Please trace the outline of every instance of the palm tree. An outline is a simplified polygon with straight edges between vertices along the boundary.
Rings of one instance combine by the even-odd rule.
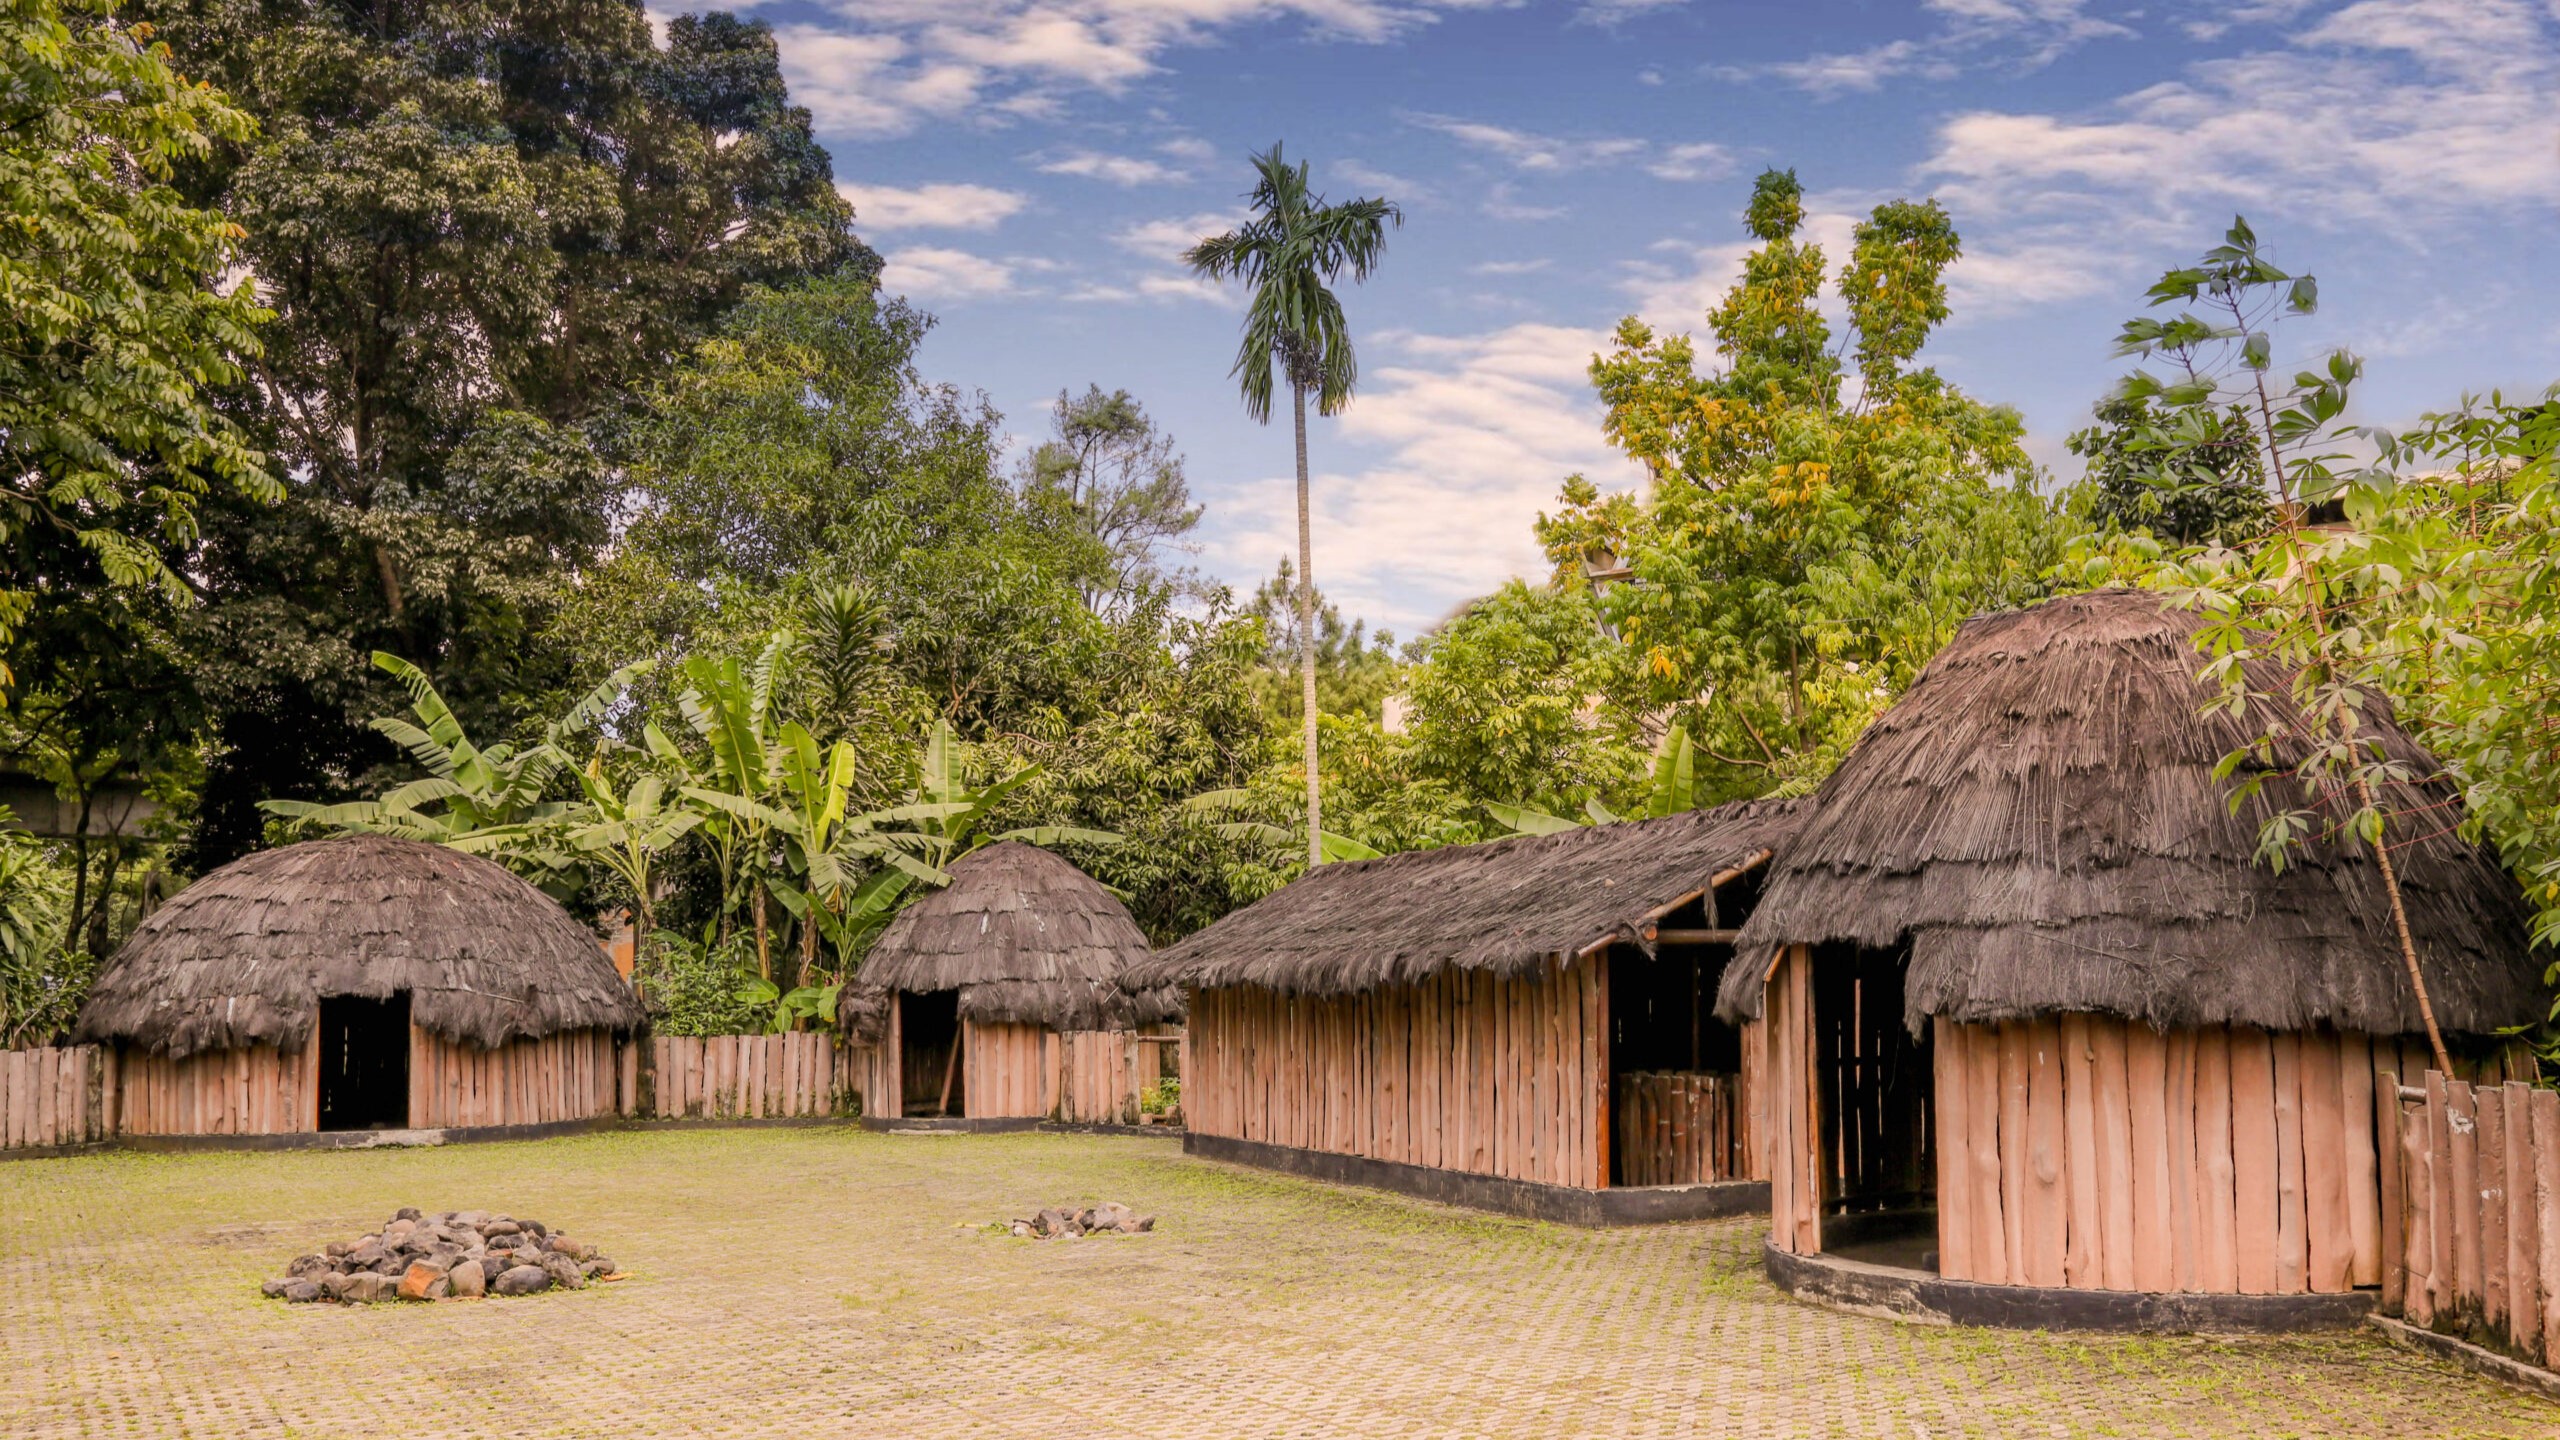
[[[1356,363],[1345,317],[1328,283],[1346,272],[1354,283],[1365,280],[1383,255],[1386,227],[1401,223],[1400,209],[1384,199],[1357,199],[1333,206],[1311,193],[1307,164],[1287,165],[1279,143],[1251,159],[1259,178],[1249,197],[1255,215],[1233,232],[1200,241],[1183,257],[1195,273],[1214,279],[1244,279],[1253,290],[1232,376],[1237,379],[1250,417],[1269,423],[1277,372],[1285,377],[1293,403],[1299,556],[1297,606],[1302,680],[1309,866],[1323,863],[1317,741],[1317,707],[1306,415],[1307,394],[1315,392],[1319,414],[1336,415],[1348,404],[1356,381]]]

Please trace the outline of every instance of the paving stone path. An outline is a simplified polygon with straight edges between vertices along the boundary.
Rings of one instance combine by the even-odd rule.
[[[2196,1437],[2560,1435],[2560,1409],[2360,1335],[2274,1340],[2100,1339],[1928,1328],[1826,1312],[1779,1297],[1759,1278],[1752,1222],[1594,1232],[1498,1219],[1188,1160],[1166,1140],[1085,1136],[878,1136],[832,1128],[652,1132],[412,1151],[87,1157],[0,1165],[0,1437],[568,1436],[1153,1437]],[[295,1253],[362,1230],[408,1204],[534,1213],[606,1247],[635,1279],[531,1299],[345,1309],[261,1301],[256,1286]],[[1152,1236],[1033,1243],[974,1228],[1049,1204],[1121,1199],[1162,1217]]]

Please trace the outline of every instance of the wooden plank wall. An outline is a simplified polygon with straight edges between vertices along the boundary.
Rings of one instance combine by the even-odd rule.
[[[2384,1186],[2400,1223],[2382,1303],[2413,1323],[2490,1345],[2539,1366],[2560,1370],[2560,1092],[2491,1076],[2478,1083],[2429,1070],[2423,1076],[2422,1100],[2405,1102],[2396,1074],[2384,1073],[2376,1105],[2399,1142],[2388,1162],[2397,1183]]]
[[[311,1049],[284,1054],[272,1046],[201,1053],[180,1061],[132,1049],[120,1055],[117,1118],[121,1133],[167,1135],[239,1135],[305,1132],[318,1129],[318,1064]]]
[[[108,1138],[114,1131],[116,1057],[110,1049],[95,1045],[0,1050],[0,1148],[46,1147],[90,1143]]]
[[[1606,974],[1599,959],[1586,956],[1510,980],[1468,970],[1446,970],[1421,983],[1334,997],[1295,996],[1244,987],[1192,993],[1184,1109],[1187,1124],[1203,1133],[1430,1167],[1582,1188],[1604,1188],[1609,1176]]]
[[[1823,1202],[1810,981],[1811,962],[1807,947],[1790,945],[1774,956],[1765,987],[1762,1042],[1763,1065],[1755,1096],[1762,1167],[1771,1186],[1772,1241],[1780,1250],[1801,1254],[1819,1253]]]
[[[488,1049],[449,1042],[412,1025],[409,1121],[411,1128],[459,1128],[539,1124],[620,1114],[620,1066],[611,1033],[600,1029],[570,1032]]]
[[[2402,1063],[2399,1042],[2331,1032],[2297,1034],[2228,1026],[2165,1032],[2103,1016],[2067,1015],[1993,1025],[1934,1023],[1941,1273],[1949,1278],[2046,1287],[2201,1293],[2332,1293],[2383,1283],[2385,1246],[2375,1098],[2377,1075]]]
[[[811,1117],[851,1114],[879,1077],[874,1046],[838,1047],[829,1036],[812,1032],[708,1037],[654,1035],[648,1043],[653,1081],[650,1116],[657,1119],[693,1118],[712,1119]]]
[[[1743,1087],[1739,1075],[1679,1072],[1631,1072],[1617,1077],[1613,1123],[1620,1183],[1629,1186],[1689,1185],[1736,1179],[1747,1170],[1745,1126],[1741,1124]]]
[[[1057,1034],[1037,1025],[963,1021],[962,1068],[965,1076],[961,1112],[968,1118],[1047,1117],[1057,1104]]]

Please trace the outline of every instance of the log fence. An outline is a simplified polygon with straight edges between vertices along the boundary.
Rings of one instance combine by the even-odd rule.
[[[855,1114],[872,1069],[870,1047],[838,1047],[825,1034],[790,1032],[778,1034],[718,1036],[654,1036],[649,1043],[653,1084],[648,1116],[658,1119],[726,1119],[805,1118]]]
[[[115,1066],[113,1053],[94,1045],[0,1051],[0,1149],[71,1146],[102,1141],[113,1134]]]
[[[1703,1184],[1743,1178],[1747,1171],[1742,1104],[1745,1089],[1739,1076],[1696,1072],[1630,1072],[1618,1076],[1614,1114],[1619,1185],[1658,1186]]]
[[[2456,1336],[2548,1369],[2560,1370],[2560,1092],[2492,1075],[2476,1083],[2428,1070],[2419,1085],[2404,1086],[2386,1073],[2376,1095],[2377,1121],[2398,1138],[2396,1162],[2385,1169],[2383,1191],[2390,1227],[2389,1264],[2382,1278],[2381,1306],[2415,1326]]]

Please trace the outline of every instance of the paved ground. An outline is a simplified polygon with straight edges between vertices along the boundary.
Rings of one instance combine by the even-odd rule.
[[[2287,1340],[2102,1340],[1925,1328],[1830,1313],[1778,1297],[1757,1277],[1755,1225],[1744,1222],[1601,1233],[1514,1222],[1190,1161],[1165,1140],[1076,1136],[878,1136],[833,1129],[637,1133],[430,1151],[90,1158],[0,1163],[0,1437],[605,1436],[1308,1436],[2232,1437],[2560,1435],[2560,1409],[2358,1336]],[[599,1243],[637,1278],[608,1287],[515,1300],[351,1309],[261,1301],[255,1287],[296,1252],[374,1226],[401,1204],[531,1213]],[[1160,1232],[1141,1238],[1026,1243],[970,1228],[1037,1205],[1112,1198],[1158,1212]]]

